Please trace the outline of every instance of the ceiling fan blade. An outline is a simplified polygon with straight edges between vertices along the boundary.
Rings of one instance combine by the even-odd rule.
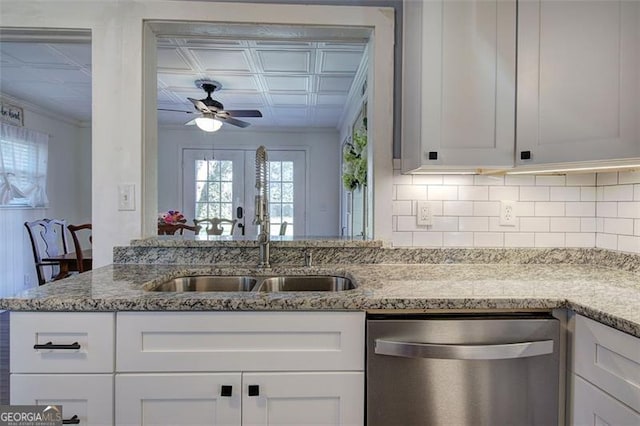
[[[184,124],[186,125],[195,125],[196,123],[195,119],[191,120],[188,122]]]
[[[244,128],[249,127],[250,123],[243,121],[235,119],[226,115],[216,115],[216,118],[221,120],[225,122],[226,123],[239,127]]]
[[[262,113],[258,110],[225,110],[225,111],[229,116],[234,117],[262,117]]]
[[[195,99],[191,98],[186,98],[190,101],[191,101],[198,110],[205,113],[211,112],[207,105],[205,103],[200,100]]]
[[[159,111],[182,112],[183,113],[193,114],[193,111],[188,111],[172,109],[160,108],[156,109]]]

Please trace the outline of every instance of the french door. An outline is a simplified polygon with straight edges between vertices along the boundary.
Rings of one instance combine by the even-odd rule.
[[[220,218],[237,220],[233,235],[241,235],[252,236],[257,234],[257,227],[253,224],[255,192],[255,150],[213,150],[184,149],[182,154],[183,174],[183,182],[182,211],[188,219]],[[268,150],[269,190],[269,210],[271,226],[271,235],[278,235],[282,228],[288,236],[301,236],[306,234],[306,152],[302,150]],[[225,228],[224,235],[228,235],[229,231]],[[287,223],[285,227],[281,227],[283,221]]]

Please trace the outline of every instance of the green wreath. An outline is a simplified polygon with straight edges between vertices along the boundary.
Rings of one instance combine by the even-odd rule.
[[[352,141],[346,144],[343,149],[343,171],[342,178],[344,186],[347,190],[351,191],[367,185],[367,162],[366,153],[367,139],[366,130],[357,130],[352,137]]]

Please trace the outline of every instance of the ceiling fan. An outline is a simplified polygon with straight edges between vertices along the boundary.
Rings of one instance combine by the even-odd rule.
[[[249,127],[250,123],[238,119],[235,117],[252,117],[257,118],[262,117],[262,113],[258,110],[224,110],[223,104],[211,98],[211,93],[221,89],[222,85],[218,82],[210,80],[196,80],[196,86],[202,89],[207,93],[207,97],[199,100],[191,98],[186,98],[192,102],[196,110],[202,115],[184,124],[191,125],[195,124],[201,129],[205,131],[212,132],[219,130],[223,123],[225,123],[243,128]],[[195,111],[188,111],[171,109],[157,108],[161,111],[169,111],[189,113],[189,115]]]

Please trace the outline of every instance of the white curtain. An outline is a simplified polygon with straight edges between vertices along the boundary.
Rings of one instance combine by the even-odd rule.
[[[46,188],[48,145],[49,136],[35,131],[2,123],[0,129],[0,205],[28,205],[32,207],[46,207],[48,203]]]

